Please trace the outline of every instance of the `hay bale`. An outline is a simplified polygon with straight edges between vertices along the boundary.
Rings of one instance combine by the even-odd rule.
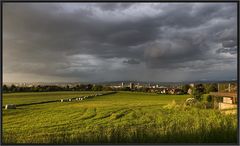
[[[7,104],[5,107],[5,109],[16,109],[16,105],[12,104]]]
[[[65,99],[62,99],[59,101],[63,102],[67,102],[69,100]]]

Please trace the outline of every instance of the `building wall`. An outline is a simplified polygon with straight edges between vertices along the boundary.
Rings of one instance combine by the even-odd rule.
[[[233,104],[223,103],[219,103],[219,109],[221,110],[226,109],[230,109],[237,108],[237,104]]]

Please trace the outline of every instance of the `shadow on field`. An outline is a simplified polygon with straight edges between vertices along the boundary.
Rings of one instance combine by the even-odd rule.
[[[237,142],[237,129],[233,127],[221,127],[208,129],[203,124],[197,129],[188,129],[182,130],[178,129],[174,129],[174,127],[170,127],[170,129],[159,127],[155,125],[147,125],[139,127],[126,127],[126,126],[110,128],[102,127],[100,126],[92,128],[83,132],[73,133],[69,133],[66,131],[62,133],[56,134],[47,134],[25,137],[20,139],[15,133],[3,134],[3,143],[6,144],[30,143],[33,144],[144,144],[162,144],[166,143],[170,144],[185,143],[202,143],[200,144],[208,143],[212,143],[219,144],[217,143],[236,144]]]

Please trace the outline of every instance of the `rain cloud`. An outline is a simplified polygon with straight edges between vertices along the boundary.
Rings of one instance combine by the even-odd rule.
[[[75,3],[3,3],[3,81],[23,81],[27,82],[36,81],[79,81],[96,82],[118,80],[163,81],[186,81],[206,79],[209,80],[228,80],[237,79],[237,3]]]

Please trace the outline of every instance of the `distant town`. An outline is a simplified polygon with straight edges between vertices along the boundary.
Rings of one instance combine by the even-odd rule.
[[[224,92],[237,92],[237,81],[230,81],[208,82],[202,82],[186,83],[188,82],[182,83],[151,83],[143,82],[119,81],[115,81],[117,82],[113,82],[97,83],[96,84],[90,83],[50,83],[39,82],[33,83],[4,83],[3,88],[3,92],[7,93],[8,92],[36,92],[59,91],[128,91],[143,92],[147,92],[163,94],[174,94],[178,95],[183,94],[190,94],[192,93],[192,89],[197,86],[201,86],[207,92],[213,92],[220,91],[220,90]]]

